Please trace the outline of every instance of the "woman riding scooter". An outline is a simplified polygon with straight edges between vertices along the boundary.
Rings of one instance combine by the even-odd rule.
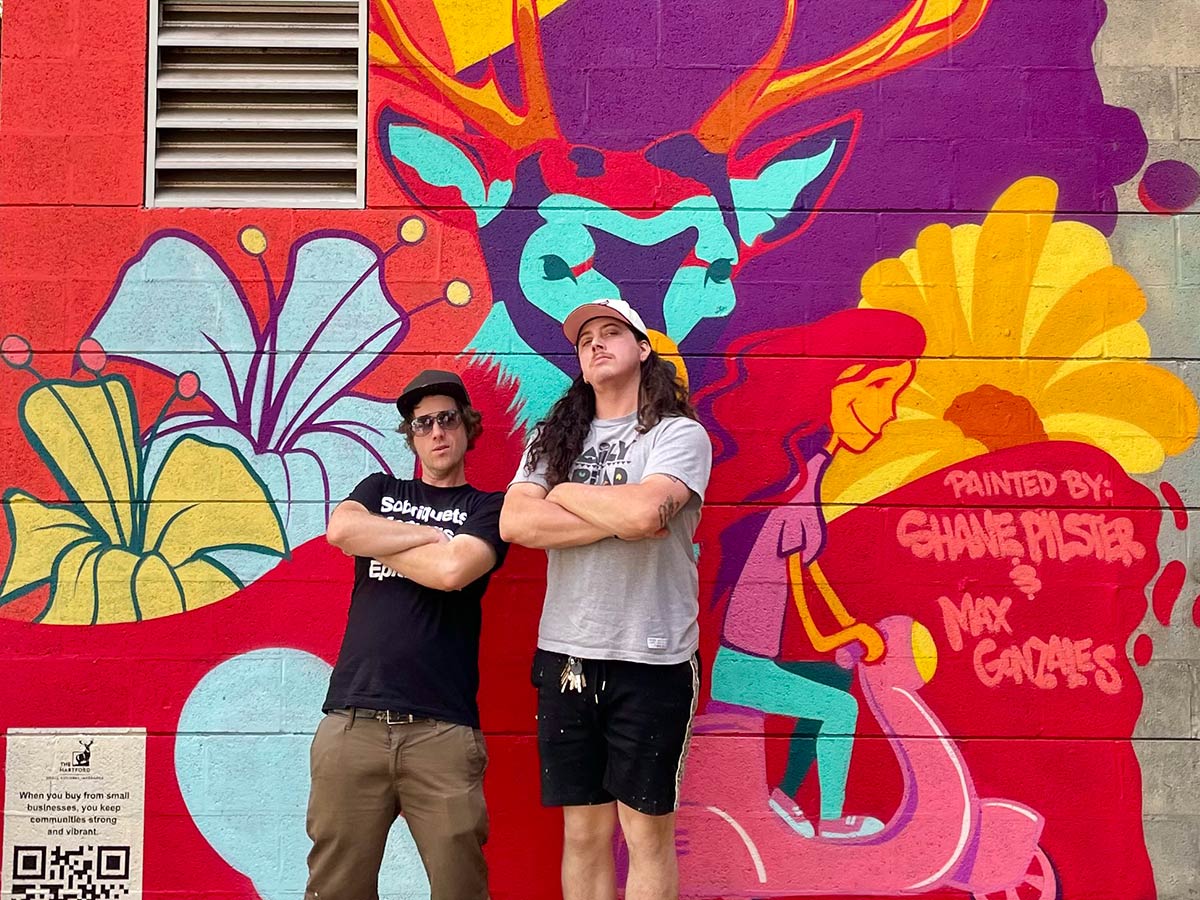
[[[725,532],[726,543],[753,544],[737,570],[724,563],[726,584],[737,573],[728,598],[721,643],[712,668],[712,699],[800,720],[790,743],[787,768],[782,782],[771,789],[765,803],[792,830],[804,838],[859,839],[882,831],[883,823],[875,817],[844,814],[844,800],[859,704],[849,691],[852,673],[832,660],[836,649],[859,640],[864,645],[868,662],[882,657],[885,644],[874,627],[854,621],[824,577],[817,561],[827,538],[819,486],[834,453],[866,451],[896,414],[896,398],[913,378],[914,360],[924,348],[924,332],[913,318],[891,311],[855,309],[834,314],[814,324],[749,335],[730,348],[725,376],[697,397],[697,406],[718,423],[721,448],[710,494],[748,504],[774,504],[768,513],[752,513]],[[789,596],[794,602],[816,660],[783,659],[783,629]],[[820,820],[815,827],[794,799],[815,758],[820,790]],[[819,595],[835,624],[828,635],[822,631],[808,597]],[[735,430],[760,439],[739,452],[729,434]],[[750,471],[764,476],[750,481]]]

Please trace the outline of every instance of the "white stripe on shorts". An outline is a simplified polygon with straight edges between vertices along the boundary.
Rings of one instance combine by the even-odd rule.
[[[694,653],[689,661],[692,674],[692,683],[693,697],[691,703],[686,731],[680,756],[678,761],[675,782],[675,793],[674,806],[677,810],[680,800],[680,794],[684,770],[685,761],[689,750],[693,724],[698,703],[700,677],[699,673],[698,654]]]

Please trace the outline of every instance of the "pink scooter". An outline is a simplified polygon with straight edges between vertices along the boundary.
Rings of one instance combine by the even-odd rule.
[[[937,653],[928,630],[908,617],[894,616],[877,625],[888,651],[877,665],[861,662],[862,646],[856,643],[837,651],[840,664],[855,667],[867,703],[888,736],[903,772],[904,790],[901,802],[882,832],[864,839],[804,839],[768,810],[762,714],[731,707],[733,714],[711,713],[697,718],[686,769],[677,821],[682,897],[759,898],[804,895],[905,895],[955,888],[981,898],[996,894],[1009,900],[1057,900],[1060,886],[1052,864],[1038,843],[1045,821],[1036,811],[1014,801],[979,798],[961,753],[940,722],[916,693],[933,675]]]

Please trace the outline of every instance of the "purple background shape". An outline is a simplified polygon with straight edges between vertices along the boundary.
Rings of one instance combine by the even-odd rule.
[[[1200,196],[1200,176],[1195,169],[1186,163],[1178,160],[1163,160],[1150,165],[1143,174],[1138,191],[1144,202],[1149,201],[1151,210],[1157,212],[1179,212],[1192,205]]]
[[[903,252],[928,223],[979,221],[1004,189],[1023,176],[1044,175],[1060,185],[1059,215],[1088,221],[1108,234],[1115,227],[1116,187],[1136,174],[1145,158],[1148,143],[1134,111],[1105,105],[1092,60],[1092,45],[1107,12],[1102,0],[994,0],[975,33],[945,54],[845,92],[825,96],[784,111],[758,128],[743,150],[804,130],[859,108],[864,122],[850,164],[807,233],[749,263],[737,277],[738,304],[713,349],[748,331],[813,320],[858,303],[860,277],[876,260]],[[650,0],[571,0],[543,21],[546,62],[559,118],[568,141],[610,149],[637,149],[669,133],[689,129],[739,72],[757,60],[777,33],[784,6],[782,0],[741,0],[736,4]],[[907,4],[897,0],[807,0],[800,4],[787,66],[821,60],[872,34]],[[519,96],[511,48],[494,58],[502,83],[511,96]]]

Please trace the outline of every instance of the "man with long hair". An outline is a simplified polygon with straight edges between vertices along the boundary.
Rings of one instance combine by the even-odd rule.
[[[422,464],[419,478],[401,479],[382,472],[366,477],[334,511],[326,528],[329,542],[357,559],[347,626],[311,751],[312,784],[306,826],[313,841],[305,900],[360,900],[377,896],[379,871],[390,827],[402,812],[427,870],[432,900],[487,900],[487,868],[482,849],[489,830],[482,783],[487,757],[477,704],[481,601],[492,573],[503,561],[507,546],[499,534],[500,493],[482,491],[467,483],[463,458],[482,432],[481,415],[473,408],[462,380],[452,372],[425,370],[408,384],[397,400],[402,433]]]
[[[538,736],[543,804],[564,808],[563,892],[565,900],[612,900],[617,894],[612,838],[619,821],[629,852],[627,900],[671,900],[679,895],[673,821],[699,688],[698,637],[698,579],[693,540],[711,468],[711,445],[671,364],[657,357],[639,315],[622,300],[601,300],[577,307],[564,321],[564,335],[575,346],[582,372],[538,427],[506,496],[500,523],[503,538],[548,552],[547,589],[531,677],[538,690]]]

